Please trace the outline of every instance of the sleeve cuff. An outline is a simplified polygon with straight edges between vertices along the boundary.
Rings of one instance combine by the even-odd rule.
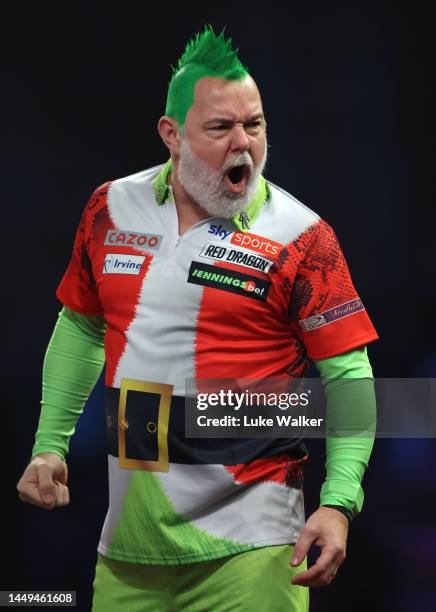
[[[342,506],[330,504],[322,504],[323,507],[327,507],[335,509],[343,514],[348,519],[349,523],[351,523],[354,517],[353,513],[346,508]]]
[[[320,496],[320,504],[328,506],[329,505],[340,506],[346,508],[351,513],[353,517],[360,513],[363,505],[364,493],[360,484],[351,484],[347,482],[339,480],[327,480],[322,486]]]
[[[56,454],[65,462],[66,460],[65,455],[67,454],[61,450],[52,447],[41,445],[43,446],[39,446],[35,445],[32,450],[32,453],[31,458],[42,453],[51,453]]]

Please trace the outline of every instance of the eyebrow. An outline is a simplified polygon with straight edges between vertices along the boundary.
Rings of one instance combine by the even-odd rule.
[[[218,123],[226,125],[232,125],[235,123],[232,119],[217,117],[219,118],[214,118],[209,120],[202,124],[202,127],[208,127],[209,125]],[[264,114],[262,113],[256,113],[258,114],[254,115],[247,120],[244,124],[245,125],[252,122],[257,120],[264,119]]]

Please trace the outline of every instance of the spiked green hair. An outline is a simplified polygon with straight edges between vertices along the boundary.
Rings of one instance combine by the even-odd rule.
[[[210,76],[230,80],[239,80],[248,76],[248,71],[241,63],[237,55],[237,50],[232,50],[232,39],[224,39],[224,30],[217,36],[211,26],[206,26],[204,32],[196,34],[187,45],[173,72],[168,91],[165,115],[175,118],[181,130],[183,129],[188,111],[194,100],[194,91],[197,81],[206,76]]]

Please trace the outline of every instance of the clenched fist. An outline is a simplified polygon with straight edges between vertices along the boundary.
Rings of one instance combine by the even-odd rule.
[[[42,453],[33,457],[23,474],[17,485],[20,500],[27,502],[45,509],[51,509],[69,504],[69,491],[66,485],[68,477],[68,471],[66,463],[55,453]]]

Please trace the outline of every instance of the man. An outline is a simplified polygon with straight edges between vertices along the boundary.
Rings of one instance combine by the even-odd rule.
[[[360,483],[371,452],[372,437],[327,439],[327,477],[321,492],[321,507],[304,522],[301,472],[308,453],[299,440],[189,440],[184,433],[185,380],[302,377],[312,357],[324,378],[330,416],[337,410],[359,414],[364,428],[373,423],[375,407],[371,371],[364,345],[378,337],[354,288],[333,231],[315,213],[262,177],[267,152],[266,125],[258,89],[226,39],[207,28],[187,45],[170,82],[165,116],[160,119],[158,130],[172,157],[167,163],[97,188],[86,207],[78,229],[72,259],[56,294],[64,305],[48,349],[44,365],[43,406],[32,459],[17,487],[22,500],[50,509],[69,503],[65,454],[77,419],[106,359],[107,421],[109,452],[110,503],[100,542],[94,592],[94,610],[308,610],[308,587],[330,584],[344,558],[349,521],[361,510],[363,495]],[[322,548],[316,563],[307,571],[305,558],[312,543]]]

